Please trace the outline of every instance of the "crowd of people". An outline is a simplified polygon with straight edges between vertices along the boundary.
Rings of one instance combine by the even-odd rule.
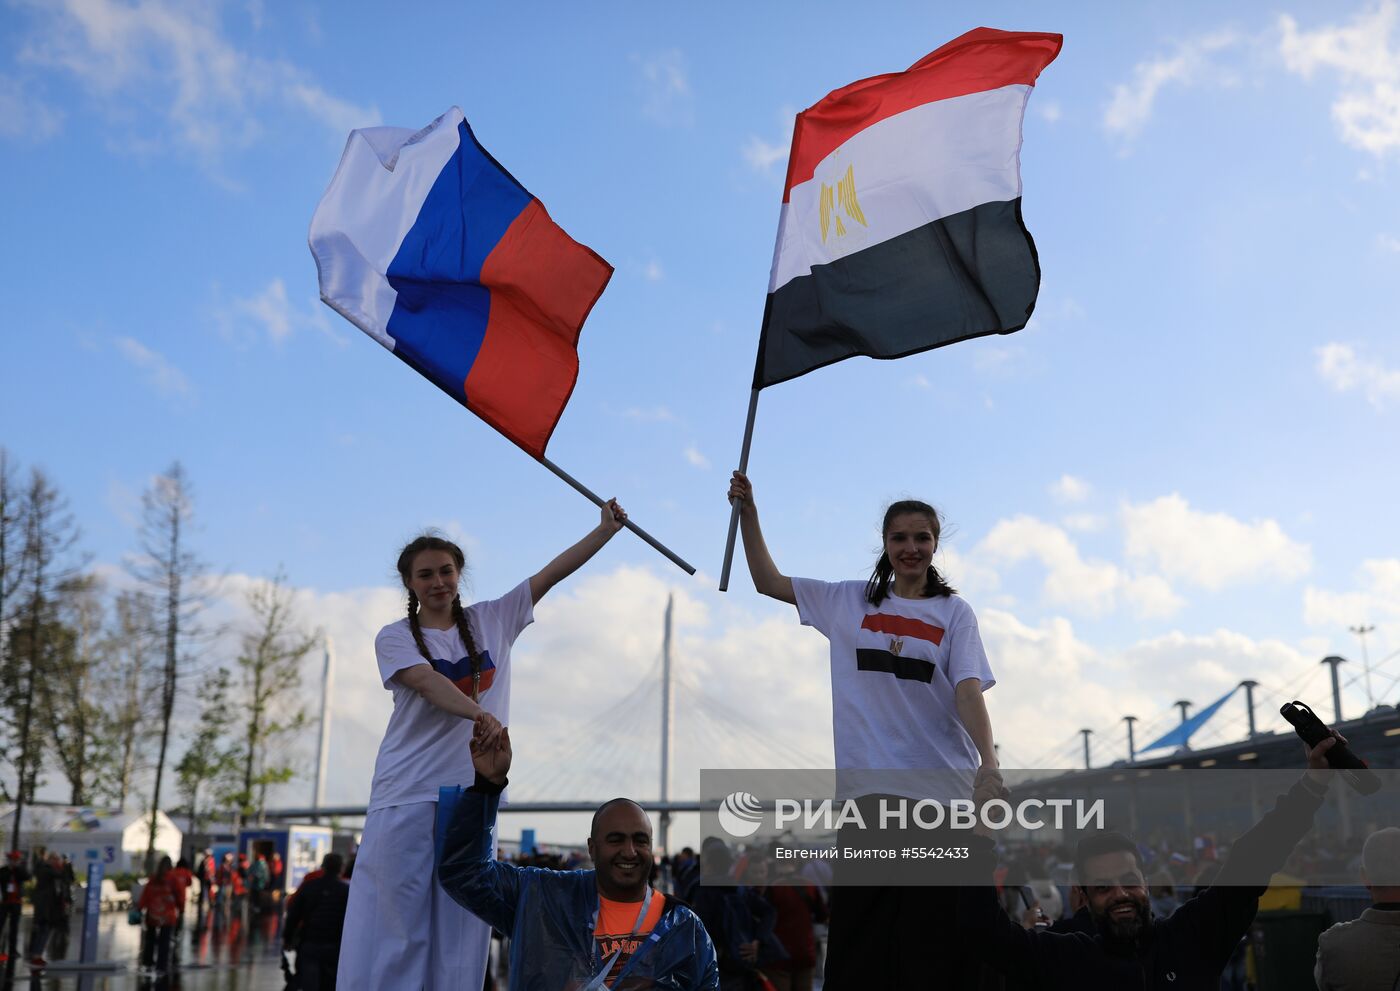
[[[597,808],[586,841],[588,858],[507,860],[498,856],[497,815],[509,803],[511,648],[542,597],[601,550],[627,520],[621,505],[608,501],[595,528],[501,598],[463,604],[464,553],[441,535],[425,534],[401,549],[395,564],[406,594],[406,615],[381,629],[375,643],[379,677],[394,706],[376,762],[362,838],[351,866],[332,853],[282,906],[282,864],[274,857],[206,854],[193,869],[163,860],[141,891],[136,909],[145,928],[143,963],[156,972],[172,968],[191,878],[199,878],[198,912],[216,927],[287,909],[282,930],[290,987],[433,991],[492,987],[492,932],[505,941],[505,969],[511,989],[730,991],[809,991],[820,978],[824,991],[1007,987],[1215,989],[1234,978],[1233,964],[1273,872],[1321,848],[1301,847],[1330,784],[1326,752],[1342,739],[1334,734],[1306,749],[1307,770],[1229,850],[1199,836],[1185,855],[1160,839],[1093,833],[1073,849],[1002,848],[987,834],[954,837],[969,852],[948,883],[887,883],[840,858],[825,875],[770,861],[713,837],[662,862],[645,809],[624,797]],[[984,696],[996,683],[973,610],[933,565],[943,524],[933,506],[911,499],[889,505],[880,528],[882,550],[868,580],[832,582],[788,576],[777,567],[763,537],[751,482],[737,471],[729,485],[756,590],[791,606],[829,641],[835,770],[938,771],[949,793],[896,796],[987,805],[1008,799]],[[1373,835],[1362,856],[1375,905],[1345,932],[1329,934],[1316,961],[1319,988],[1395,987],[1347,981],[1354,948],[1400,924],[1400,829]],[[1072,864],[1066,884],[1036,887],[1052,858]],[[841,846],[862,848],[872,837],[842,825]],[[847,796],[864,804],[891,797],[882,793]],[[1373,971],[1400,982],[1400,964]],[[7,902],[15,883],[0,875]]]

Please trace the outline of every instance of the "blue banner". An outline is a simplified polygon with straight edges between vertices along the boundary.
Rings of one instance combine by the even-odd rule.
[[[1219,699],[1150,744],[1139,749],[1138,753],[1166,747],[1179,748],[1188,746],[1190,737],[1208,721],[1238,689],[1238,685]]]

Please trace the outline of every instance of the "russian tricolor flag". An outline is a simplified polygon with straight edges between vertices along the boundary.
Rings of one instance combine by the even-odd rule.
[[[318,267],[321,297],[331,307],[536,458],[540,458],[577,380],[577,343],[581,328],[614,269],[593,251],[573,240],[552,220],[543,206],[483,149],[456,106],[422,130],[380,127],[352,131],[336,172],[312,219],[309,242]]]

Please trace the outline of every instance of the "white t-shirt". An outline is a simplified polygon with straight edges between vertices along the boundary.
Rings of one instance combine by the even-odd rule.
[[[406,617],[384,627],[376,637],[375,648],[382,684],[393,693],[394,708],[375,765],[368,811],[418,802],[437,802],[439,787],[469,786],[475,778],[469,747],[474,722],[445,712],[393,678],[398,671],[424,663]],[[479,704],[506,725],[509,717],[511,646],[521,631],[533,621],[533,607],[528,579],[499,599],[474,603],[466,607],[469,626],[481,659]],[[456,626],[448,630],[422,629],[423,638],[434,659],[431,665],[469,695],[472,689],[471,662]]]
[[[801,622],[817,629],[829,639],[836,769],[966,770],[968,790],[981,759],[956,710],[954,685],[968,678],[978,679],[984,692],[995,684],[972,608],[960,596],[908,599],[889,594],[878,607],[865,600],[865,581],[826,582],[795,577],[792,581]]]

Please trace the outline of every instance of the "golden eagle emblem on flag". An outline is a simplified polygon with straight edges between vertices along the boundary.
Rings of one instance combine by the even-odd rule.
[[[830,229],[834,221],[835,235],[840,238],[848,232],[842,216],[869,227],[857,198],[853,170],[853,165],[849,165],[844,175],[834,187],[821,182],[819,204],[821,233],[823,244],[827,242]]]

